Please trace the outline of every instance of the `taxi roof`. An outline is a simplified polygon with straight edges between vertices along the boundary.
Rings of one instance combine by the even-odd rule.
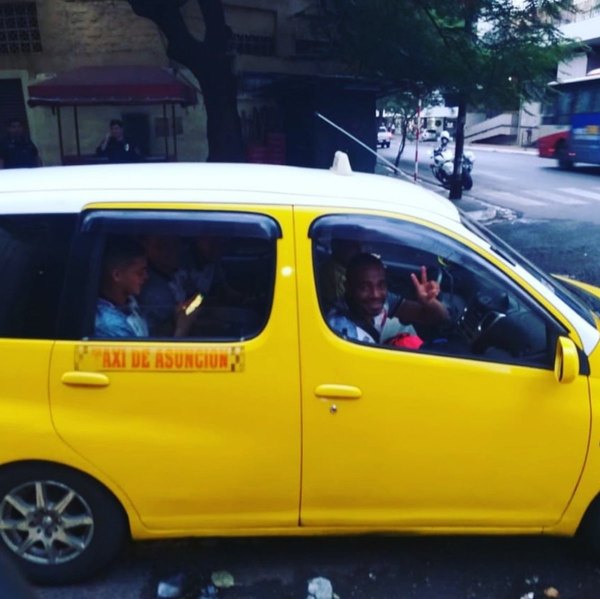
[[[319,205],[354,209],[377,209],[419,216],[431,220],[444,219],[459,222],[459,212],[451,202],[410,182],[387,176],[353,172],[347,175],[337,173],[329,169],[317,169],[272,165],[215,163],[147,163],[143,164],[47,167],[33,169],[0,170],[0,213],[62,213],[77,212],[92,202],[150,202],[181,203],[191,202],[267,204],[306,206]]]

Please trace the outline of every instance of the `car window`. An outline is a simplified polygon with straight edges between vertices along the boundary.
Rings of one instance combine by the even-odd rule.
[[[338,215],[320,218],[311,229],[316,285],[323,318],[334,332],[350,342],[375,345],[393,350],[416,351],[551,368],[557,336],[561,330],[554,319],[498,269],[470,249],[454,240],[422,226],[396,220],[369,216]],[[384,269],[379,272],[378,261]]]
[[[491,245],[492,249],[514,264],[518,264],[542,283],[543,283],[547,290],[554,294],[564,302],[589,324],[595,327],[595,321],[586,303],[581,301],[579,294],[573,293],[572,288],[566,288],[565,285],[555,278],[550,277],[488,229],[481,226],[475,221],[471,219],[465,214],[461,214],[461,220],[465,227]]]
[[[86,308],[81,315],[81,336],[98,339],[143,339],[232,341],[247,339],[258,335],[267,322],[273,298],[277,239],[280,235],[278,226],[270,217],[252,214],[216,212],[136,211],[96,211],[83,215],[80,240],[87,259],[80,267],[90,271],[81,292],[86,298]]]
[[[0,337],[52,339],[56,336],[57,314],[69,249],[75,226],[76,219],[74,215],[5,215],[0,218],[0,305]]]

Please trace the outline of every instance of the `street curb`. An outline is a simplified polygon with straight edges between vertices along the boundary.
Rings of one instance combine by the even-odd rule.
[[[438,184],[419,177],[416,182],[411,180],[411,182],[438,195],[445,200],[451,203],[472,219],[483,225],[488,225],[498,221],[506,222],[515,220],[517,217],[515,212],[509,209],[495,206],[470,194],[468,195],[463,194],[462,200],[452,201],[447,196],[448,190],[441,188]],[[375,174],[383,176],[397,177],[392,170],[385,165],[377,164]],[[483,207],[473,210],[469,210],[460,206],[463,199],[467,202],[476,203]],[[405,178],[410,179],[409,175],[403,171],[400,171]]]
[[[467,150],[476,152],[477,151],[494,152],[529,155],[536,156],[538,155],[538,151],[536,147],[532,147],[526,148],[518,146],[486,144],[466,143],[464,148]],[[427,142],[420,142],[419,147],[425,147],[433,149],[434,145],[432,145]],[[414,140],[406,142],[414,147]]]
[[[478,151],[494,152],[503,153],[518,154],[536,156],[538,155],[537,149],[531,148],[532,149],[513,147],[491,146],[484,146],[475,144],[465,146],[465,150],[466,149],[473,152]]]

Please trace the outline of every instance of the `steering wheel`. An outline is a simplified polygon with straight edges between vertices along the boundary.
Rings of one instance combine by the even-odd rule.
[[[509,308],[509,298],[507,293],[492,293],[485,291],[478,291],[465,309],[459,319],[460,328],[470,344],[472,353],[480,354],[493,345],[493,332],[499,323],[504,319]]]

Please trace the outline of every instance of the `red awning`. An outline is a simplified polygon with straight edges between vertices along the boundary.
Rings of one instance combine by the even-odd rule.
[[[177,79],[168,69],[154,66],[96,66],[92,67],[81,67],[71,71],[61,73],[50,79],[29,86],[29,106],[131,105],[168,104],[191,105],[197,102],[195,89]]]

